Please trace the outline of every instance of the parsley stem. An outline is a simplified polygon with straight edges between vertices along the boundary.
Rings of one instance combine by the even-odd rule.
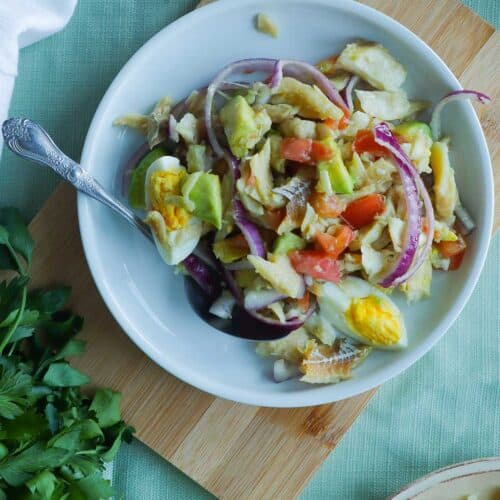
[[[21,305],[14,321],[4,336],[0,344],[0,356],[5,348],[13,334],[19,325],[25,309],[27,296],[27,288],[28,287],[24,286],[22,292]]]
[[[17,266],[19,274],[24,277],[28,275],[23,265],[16,252],[9,242],[7,242],[6,245],[11,255]]]

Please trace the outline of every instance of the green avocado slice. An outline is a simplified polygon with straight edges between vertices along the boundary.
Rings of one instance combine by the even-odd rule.
[[[199,218],[213,225],[220,230],[222,223],[222,204],[220,180],[217,175],[203,172],[197,172],[188,176],[182,187],[182,193],[185,198],[194,205],[192,213]]]
[[[273,253],[275,255],[287,255],[291,250],[302,249],[306,246],[306,242],[302,238],[295,234],[290,232],[279,236],[274,242]]]
[[[145,183],[147,171],[150,165],[159,158],[166,155],[167,153],[162,147],[156,148],[147,153],[141,160],[133,171],[129,187],[128,198],[130,206],[135,209],[145,209]]]

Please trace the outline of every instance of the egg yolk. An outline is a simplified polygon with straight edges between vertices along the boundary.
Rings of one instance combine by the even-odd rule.
[[[186,171],[157,171],[152,174],[150,184],[150,190],[151,208],[161,214],[169,231],[179,229],[185,226],[189,219],[189,214],[185,209],[174,204],[165,202],[165,197],[169,195],[181,195],[181,185],[182,181],[186,175]]]
[[[382,345],[391,345],[397,343],[401,337],[401,324],[399,318],[383,299],[372,296],[361,298],[357,298],[352,300],[345,314],[347,322],[352,329],[361,336],[374,343]]]

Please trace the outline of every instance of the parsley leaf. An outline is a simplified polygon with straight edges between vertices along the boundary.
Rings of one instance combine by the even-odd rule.
[[[71,367],[68,362],[63,362],[59,363],[55,363],[51,364],[43,378],[43,382],[48,385],[54,387],[71,387],[80,386],[88,383],[90,380],[88,376]]]
[[[89,382],[89,377],[72,367],[67,361],[68,357],[79,355],[85,351],[86,342],[75,337],[83,327],[83,318],[66,310],[71,288],[63,286],[27,292],[31,265],[33,242],[18,212],[13,209],[0,209],[0,269],[13,270],[8,279],[0,282],[0,499],[23,498],[52,500],[57,499],[109,499],[117,497],[109,482],[102,478],[105,463],[114,458],[122,442],[131,440],[134,429],[126,425],[120,418],[120,394],[109,389],[99,389],[91,399],[80,388]]]
[[[120,421],[120,408],[121,394],[109,389],[102,389],[97,391],[89,408],[95,412],[97,420],[102,428],[106,428],[112,426]]]

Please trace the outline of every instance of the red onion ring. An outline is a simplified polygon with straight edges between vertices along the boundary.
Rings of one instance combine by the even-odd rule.
[[[221,288],[220,281],[215,271],[209,267],[206,263],[194,254],[190,254],[182,263],[191,276],[208,296],[214,299],[220,294]]]
[[[348,109],[352,113],[354,106],[352,96],[353,91],[355,86],[359,80],[359,76],[352,75],[349,79],[345,87],[340,93],[341,96],[347,105]]]
[[[452,101],[473,99],[482,104],[485,104],[491,101],[491,98],[487,95],[481,92],[473,90],[457,90],[450,93],[443,97],[434,108],[431,119],[430,126],[434,140],[439,140],[441,133],[441,112],[445,105]]]
[[[208,139],[213,150],[217,157],[224,157],[224,151],[217,138],[213,127],[212,118],[212,112],[214,96],[223,83],[227,83],[227,80],[231,75],[246,72],[265,72],[271,74],[271,88],[276,88],[275,85],[279,85],[280,80],[285,74],[301,80],[308,76],[333,103],[345,112],[349,113],[349,109],[337,90],[333,86],[327,77],[320,72],[317,68],[305,62],[289,60],[281,60],[261,58],[254,59],[246,59],[234,62],[228,65],[219,72],[207,88],[207,94],[205,104],[205,123]]]
[[[214,96],[222,83],[227,81],[230,76],[237,73],[242,73],[250,71],[255,72],[259,71],[271,73],[274,69],[277,61],[274,59],[247,59],[234,62],[222,69],[216,76],[207,89],[207,94],[205,102],[205,123],[208,139],[214,152],[217,157],[224,157],[224,150],[217,139],[212,122],[212,112]]]
[[[266,307],[278,301],[286,298],[287,296],[281,293],[276,290],[272,289],[273,290],[264,290],[251,292],[245,296],[244,301],[244,306],[246,310],[258,310]]]
[[[273,72],[271,76],[270,83],[270,87],[272,90],[276,90],[279,86],[280,85],[283,78],[283,61],[281,60],[277,60],[273,69]]]
[[[348,114],[349,114],[349,108],[337,90],[326,76],[315,67],[307,63],[301,61],[287,60],[283,60],[283,72],[285,76],[291,76],[299,80],[303,81],[305,76],[310,76],[314,82],[327,97],[334,104]]]
[[[241,231],[250,248],[250,252],[254,255],[264,258],[266,254],[264,242],[257,228],[248,218],[242,203],[238,199],[234,198],[233,201],[233,215],[235,223]]]
[[[386,147],[392,154],[396,162],[400,176],[405,197],[406,203],[407,226],[405,236],[405,240],[402,246],[403,249],[398,259],[393,267],[379,283],[383,287],[387,288],[402,283],[413,261],[418,248],[418,242],[421,225],[418,192],[414,174],[414,168],[410,160],[400,146],[398,142],[391,132],[386,123],[383,122],[375,126],[374,131],[375,142],[380,145]]]

